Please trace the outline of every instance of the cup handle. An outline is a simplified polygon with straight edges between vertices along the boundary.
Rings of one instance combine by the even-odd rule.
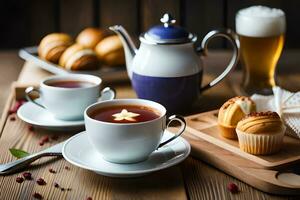
[[[167,124],[167,128],[168,128],[172,121],[179,121],[181,125],[181,126],[178,132],[174,136],[167,140],[159,144],[159,147],[158,145],[157,149],[160,148],[168,143],[172,141],[181,135],[184,131],[186,127],[186,123],[185,119],[181,116],[177,115],[173,115],[169,117],[166,123]]]
[[[230,62],[224,71],[216,78],[208,84],[204,86],[200,89],[201,92],[206,90],[216,85],[217,84],[231,72],[237,64],[239,59],[240,51],[240,43],[238,37],[232,30],[228,29],[224,30],[226,31],[218,30],[213,30],[208,33],[203,39],[200,47],[199,47],[195,50],[201,55],[207,56],[207,47],[210,40],[217,37],[222,37],[226,38],[230,42],[233,47],[233,55],[230,61]]]
[[[98,101],[103,101],[115,99],[116,95],[116,93],[115,89],[109,87],[105,87],[101,92],[101,96],[99,97]]]
[[[27,87],[25,90],[25,96],[26,100],[27,100],[35,104],[40,107],[45,109],[45,107],[41,104],[37,102],[30,97],[30,93],[33,92],[38,92],[36,93],[40,94],[40,90],[33,88],[35,87],[29,86],[31,87]]]

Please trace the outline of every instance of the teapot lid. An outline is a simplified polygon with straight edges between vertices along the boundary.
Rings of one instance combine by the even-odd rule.
[[[158,25],[151,28],[145,33],[143,35],[141,38],[142,40],[146,40],[146,42],[149,42],[153,44],[174,44],[185,43],[193,41],[196,41],[196,36],[188,31],[182,27],[174,25],[176,21],[169,13],[165,13],[161,19],[159,20],[164,24],[162,25]]]

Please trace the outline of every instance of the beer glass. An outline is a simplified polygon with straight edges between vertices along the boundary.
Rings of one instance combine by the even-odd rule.
[[[272,94],[272,87],[276,85],[275,76],[275,69],[283,48],[284,42],[284,37],[286,26],[285,14],[282,10],[261,6],[253,6],[240,10],[236,15],[236,31],[239,36],[241,47],[242,64],[244,65],[244,69],[242,87],[245,93],[249,95],[256,93],[265,95]]]

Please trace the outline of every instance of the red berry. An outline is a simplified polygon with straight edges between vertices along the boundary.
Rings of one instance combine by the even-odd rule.
[[[43,136],[45,137],[41,138],[41,141],[45,143],[49,142],[49,137],[47,136]]]
[[[40,179],[36,179],[38,180],[36,181],[38,185],[46,185],[46,183],[44,179],[42,178],[38,178]]]
[[[59,188],[60,187],[58,183],[55,182],[54,185],[54,187]]]
[[[13,107],[9,110],[8,114],[12,114],[17,112],[18,110],[25,102],[24,100],[18,100],[20,101],[16,101]]]
[[[42,195],[36,192],[33,194],[33,196],[34,198],[39,199],[43,199]]]
[[[29,131],[34,131],[34,127],[31,125],[29,125],[28,128]]]
[[[25,172],[22,174],[25,179],[28,180],[32,180],[32,177],[30,172]]]
[[[45,145],[44,144],[44,142],[40,141],[39,144],[41,146]]]
[[[229,183],[227,187],[228,190],[232,193],[238,193],[239,191],[239,190],[238,186],[234,183]]]
[[[24,178],[22,177],[17,177],[16,180],[17,183],[22,183],[24,180]]]
[[[51,173],[56,173],[56,171],[54,169],[50,168],[49,171]]]
[[[50,137],[52,138],[50,139],[54,140],[58,140],[59,137],[56,135],[54,135]]]
[[[15,110],[14,112],[11,108],[8,112],[8,115],[14,114],[15,112]]]

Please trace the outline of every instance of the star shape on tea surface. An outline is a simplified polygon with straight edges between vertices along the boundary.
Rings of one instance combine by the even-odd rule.
[[[135,113],[131,112],[129,112],[125,109],[121,109],[123,110],[119,113],[114,114],[111,116],[115,117],[114,120],[117,121],[127,120],[128,121],[137,121],[134,118],[140,115],[140,114]]]

